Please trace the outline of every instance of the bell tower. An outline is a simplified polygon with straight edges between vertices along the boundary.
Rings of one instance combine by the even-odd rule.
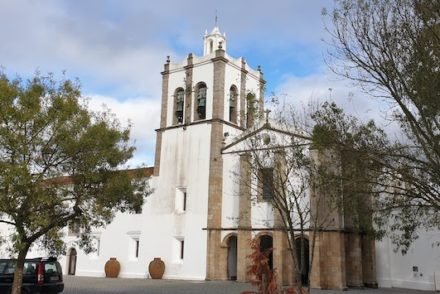
[[[157,178],[156,191],[161,200],[160,206],[173,217],[175,238],[182,248],[175,250],[185,257],[173,266],[176,270],[188,271],[207,279],[226,279],[226,272],[218,270],[218,263],[225,263],[224,249],[221,244],[223,236],[222,227],[231,227],[225,221],[225,212],[223,206],[225,193],[232,194],[233,180],[229,169],[230,163],[225,163],[221,151],[226,135],[239,135],[249,125],[250,109],[248,101],[250,96],[256,101],[263,101],[263,87],[264,83],[262,71],[251,69],[243,58],[234,59],[227,54],[226,34],[222,33],[216,25],[209,34],[205,33],[203,40],[204,52],[203,56],[196,56],[190,53],[184,61],[174,62],[168,56],[162,74],[162,93],[160,126],[157,130],[156,148],[154,174]],[[189,261],[200,260],[202,252],[206,254],[204,261],[196,264]],[[178,206],[183,200],[185,205]]]

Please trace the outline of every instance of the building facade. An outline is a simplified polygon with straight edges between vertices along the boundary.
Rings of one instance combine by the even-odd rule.
[[[204,36],[204,56],[189,55],[181,63],[174,63],[168,57],[162,73],[162,89],[160,127],[157,131],[155,165],[147,170],[151,174],[150,184],[154,191],[146,200],[141,214],[118,214],[110,225],[94,232],[96,252],[87,255],[76,246],[77,233],[72,227],[66,232],[67,254],[61,258],[65,273],[88,276],[104,276],[104,266],[109,257],[116,257],[121,265],[121,277],[148,278],[148,263],[156,257],[160,257],[165,263],[165,278],[173,279],[214,280],[249,280],[247,273],[251,240],[258,239],[262,248],[273,247],[272,264],[277,269],[279,284],[293,284],[292,275],[293,267],[285,233],[279,229],[281,222],[268,201],[253,202],[250,197],[242,197],[253,193],[237,179],[237,175],[249,176],[246,155],[221,154],[226,142],[252,131],[262,123],[264,102],[264,79],[261,69],[252,69],[243,58],[234,59],[226,53],[227,43],[226,36],[216,27]],[[429,290],[435,288],[436,273],[440,272],[440,254],[438,248],[431,246],[438,236],[438,232],[428,233],[415,243],[415,249],[404,258],[393,252],[389,239],[378,243],[358,234],[350,233],[347,216],[336,214],[330,231],[318,233],[314,254],[314,262],[310,278],[312,287],[328,289],[343,289],[349,286],[396,286]],[[314,210],[327,209],[316,204]],[[33,251],[32,256],[42,252]]]

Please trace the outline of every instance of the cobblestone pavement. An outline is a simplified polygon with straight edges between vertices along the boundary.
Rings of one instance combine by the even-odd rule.
[[[216,294],[241,293],[241,291],[253,289],[251,285],[246,283],[223,281],[192,281],[170,280],[135,279],[111,279],[84,277],[64,276],[65,289],[62,294],[145,294],[193,294],[211,293]]]
[[[192,281],[170,280],[134,279],[112,279],[70,276],[64,276],[65,289],[63,294],[206,294],[238,294],[246,290],[253,290],[252,286],[246,283],[223,281]],[[392,288],[383,288],[381,289],[351,289],[347,291],[319,290],[312,290],[312,294],[425,294],[434,292]]]

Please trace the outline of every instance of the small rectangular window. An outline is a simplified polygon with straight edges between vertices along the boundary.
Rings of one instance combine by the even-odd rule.
[[[273,168],[262,168],[260,172],[261,172],[262,186],[262,198],[266,200],[268,200],[272,199],[274,194],[273,177]]]
[[[135,240],[135,257],[138,258],[139,256],[139,240]]]
[[[101,243],[100,239],[97,239],[97,244],[96,248],[97,246],[96,250],[97,248],[96,255],[99,256],[100,252]]]
[[[182,259],[183,261],[184,257],[184,240],[181,240],[180,243],[180,259]]]
[[[188,195],[186,189],[187,188],[176,188],[175,207],[175,212],[178,213],[182,213],[186,211],[187,209],[187,205]]]
[[[140,231],[131,231],[127,232],[128,237],[129,235],[128,242],[128,248],[127,246],[128,252],[127,250],[128,255],[128,259],[132,261],[137,261],[139,257],[140,253]]]

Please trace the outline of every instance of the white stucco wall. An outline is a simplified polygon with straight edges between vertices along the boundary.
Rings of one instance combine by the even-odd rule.
[[[164,133],[162,139],[161,168],[159,177],[152,180],[152,185],[155,190],[146,200],[142,214],[118,214],[112,223],[103,230],[97,232],[100,238],[100,248],[99,257],[95,254],[85,255],[78,247],[77,275],[94,276],[104,276],[104,264],[111,257],[116,257],[121,265],[120,277],[148,277],[148,264],[155,257],[161,257],[166,266],[164,278],[194,279],[206,279],[206,237],[207,213],[209,166],[210,124],[199,124],[186,128],[171,129]],[[187,195],[186,212],[179,211],[176,207],[176,192],[177,188],[186,189]],[[138,238],[140,242],[138,259],[134,257],[133,238]],[[185,241],[183,261],[180,258],[180,239]],[[67,273],[67,261],[64,257],[61,262]],[[74,241],[73,237],[67,237],[66,242]]]
[[[433,231],[425,232],[421,230],[418,238],[411,246],[406,254],[402,255],[400,251],[395,252],[395,246],[389,238],[385,238],[381,241],[376,241],[376,253],[377,279],[380,287],[393,287],[408,288],[424,290],[435,290],[435,273],[437,273],[437,291],[440,284],[440,248],[438,243],[440,240],[440,231]]]

